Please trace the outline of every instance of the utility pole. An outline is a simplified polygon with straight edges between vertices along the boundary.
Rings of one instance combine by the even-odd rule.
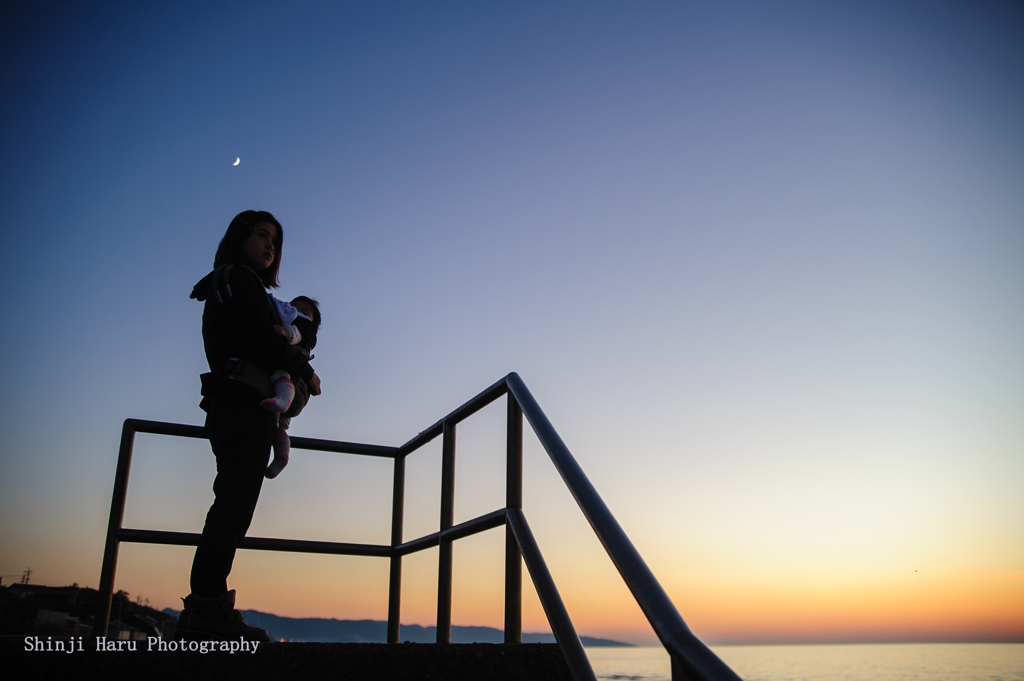
[[[21,584],[26,586],[29,582],[29,580],[32,570],[29,568],[24,571],[21,580]]]

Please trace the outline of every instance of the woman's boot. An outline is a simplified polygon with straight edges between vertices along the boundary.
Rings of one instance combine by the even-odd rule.
[[[223,640],[240,638],[250,641],[269,642],[269,635],[266,630],[246,625],[238,610],[234,609],[236,591],[231,590],[216,598],[205,598],[191,594],[183,600],[184,608],[179,617],[175,638],[179,640]]]

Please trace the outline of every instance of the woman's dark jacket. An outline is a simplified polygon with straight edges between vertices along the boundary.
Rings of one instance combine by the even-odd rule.
[[[313,370],[308,361],[308,352],[296,346],[289,345],[286,339],[274,330],[273,326],[280,323],[276,310],[257,274],[245,265],[235,264],[221,268],[221,274],[215,277],[216,269],[196,284],[190,297],[205,302],[202,330],[207,359],[214,378],[222,376],[227,360],[236,358],[250,361],[268,374],[280,369],[307,381],[313,376]]]

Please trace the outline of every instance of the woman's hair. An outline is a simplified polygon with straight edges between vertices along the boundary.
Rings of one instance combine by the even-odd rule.
[[[271,213],[264,211],[255,211],[249,210],[238,214],[231,222],[219,245],[215,256],[214,269],[224,264],[233,263],[241,263],[248,264],[243,254],[243,243],[251,234],[254,227],[259,224],[265,222],[273,224],[277,227],[277,232],[273,242],[275,247],[274,260],[266,270],[256,272],[265,287],[270,288],[278,288],[278,273],[281,260],[283,240],[283,230],[281,225]]]
[[[318,301],[312,298],[303,295],[295,297],[291,302],[293,306],[297,302],[304,303],[312,309],[313,314],[312,321],[316,329],[320,328],[322,319]]]

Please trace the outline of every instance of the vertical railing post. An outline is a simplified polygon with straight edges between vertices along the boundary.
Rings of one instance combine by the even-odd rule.
[[[453,554],[452,541],[441,538],[439,544],[438,592],[437,603],[436,642],[440,644],[450,643],[451,639],[452,572]],[[441,509],[440,514],[440,533],[454,526],[455,453],[456,435],[456,424],[445,421],[443,425]]]
[[[94,631],[95,635],[107,636],[112,606],[113,589],[119,549],[118,533],[122,526],[126,502],[128,481],[135,437],[135,428],[130,419],[126,419],[123,425],[115,477],[99,586],[98,625]]]
[[[389,602],[388,613],[387,643],[398,643],[400,639],[400,621],[402,557],[394,552],[396,547],[402,543],[403,539],[405,465],[405,455],[395,456],[394,463],[393,502],[391,539],[392,553],[390,560]]]
[[[506,522],[504,644],[522,643],[522,556],[512,528]],[[507,396],[507,459],[506,482],[506,508],[522,509],[522,485],[523,481],[522,454],[523,413],[514,396],[509,392]]]

